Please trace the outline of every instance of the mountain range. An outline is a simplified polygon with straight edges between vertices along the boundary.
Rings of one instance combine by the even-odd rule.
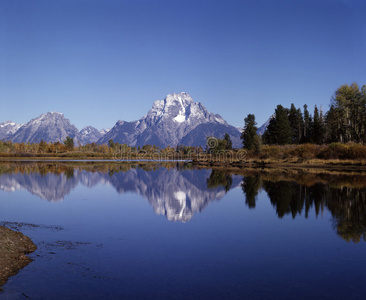
[[[8,121],[0,124],[0,140],[8,140],[19,143],[23,142],[38,143],[42,140],[48,142],[63,142],[67,136],[74,138],[75,146],[79,143],[83,145],[93,143],[106,144],[111,139],[115,142],[132,146],[141,146],[149,144],[161,147],[182,145],[191,146],[205,146],[207,137],[213,136],[222,139],[225,133],[229,134],[235,148],[241,148],[242,144],[240,139],[241,129],[229,125],[220,115],[211,113],[200,103],[194,102],[190,95],[183,93],[167,95],[165,99],[155,101],[147,114],[138,120],[129,122],[120,120],[110,129],[104,129],[100,131],[89,125],[80,131],[60,112],[48,112],[24,124],[18,124]]]

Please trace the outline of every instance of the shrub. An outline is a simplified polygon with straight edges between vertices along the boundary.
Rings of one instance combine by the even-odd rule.
[[[319,147],[319,146],[312,144],[303,144],[297,146],[293,149],[292,149],[290,153],[292,157],[293,156],[299,158],[307,159],[311,159],[316,157]]]
[[[334,158],[333,156],[333,152],[329,146],[330,145],[322,145],[319,149],[317,154],[317,158],[322,159],[329,159]]]
[[[366,158],[366,146],[360,144],[350,143],[351,144],[347,144],[346,151],[344,154],[345,158],[350,159],[362,159]]]
[[[263,147],[261,152],[260,153],[260,158],[264,159],[271,158],[275,158],[275,159],[280,157],[280,146],[274,145],[267,145]]]

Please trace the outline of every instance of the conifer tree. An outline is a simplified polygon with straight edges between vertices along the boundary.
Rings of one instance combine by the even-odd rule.
[[[302,138],[303,134],[303,118],[302,113],[300,109],[296,109],[295,105],[292,102],[289,112],[288,116],[290,124],[292,131],[292,143],[295,144],[299,144]]]
[[[286,109],[282,105],[278,105],[275,112],[275,117],[271,119],[271,120],[264,135],[264,139],[265,143],[270,144],[277,144],[281,145],[290,144],[292,141],[292,132]]]
[[[311,142],[317,144],[322,144],[324,141],[324,130],[322,118],[316,105],[315,105],[311,133]]]
[[[255,122],[255,118],[254,114],[248,114],[246,118],[244,120],[245,126],[244,124],[244,129],[242,133],[241,137],[243,144],[243,148],[247,149],[248,150],[259,150],[259,138],[256,132],[257,132],[258,128],[256,127],[257,123]]]
[[[302,143],[309,143],[311,138],[311,134],[312,120],[309,112],[307,108],[309,107],[305,104],[304,107],[304,119],[303,121],[304,125],[303,130],[303,134]]]

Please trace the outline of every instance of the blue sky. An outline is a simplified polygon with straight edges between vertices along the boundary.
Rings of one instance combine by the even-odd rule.
[[[185,91],[212,112],[221,114],[233,126],[243,126],[243,119],[249,113],[254,113],[260,126],[272,114],[277,103],[289,107],[292,102],[298,107],[306,103],[312,109],[315,104],[327,109],[333,92],[342,84],[356,82],[360,85],[366,84],[366,2],[359,0],[350,1],[332,0],[263,1],[167,0],[51,0],[1,0],[0,8],[0,122],[8,120],[23,123],[47,111],[60,111],[80,129],[89,124],[99,129],[112,127],[117,120],[133,121],[145,115],[156,99],[163,99],[168,93]]]

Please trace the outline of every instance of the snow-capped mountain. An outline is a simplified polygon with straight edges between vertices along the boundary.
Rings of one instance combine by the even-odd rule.
[[[66,119],[62,113],[54,112],[48,112],[30,121],[24,125],[17,124],[10,122],[5,122],[0,124],[0,139],[6,139],[19,143],[23,142],[38,143],[42,140],[49,142],[64,141],[67,136],[74,138],[75,146],[79,143],[83,145],[90,143],[97,142],[101,144],[106,144],[112,138],[114,142],[125,143],[131,146],[141,146],[147,144],[155,145],[160,147],[175,146],[180,144],[190,146],[205,146],[207,137],[213,136],[219,138],[223,138],[224,134],[228,133],[232,140],[234,147],[241,147],[240,130],[228,124],[220,115],[211,113],[200,103],[196,103],[187,93],[180,93],[167,95],[165,99],[155,101],[152,107],[145,116],[139,120],[130,122],[118,121],[112,129],[104,129],[100,131],[91,126],[87,126],[80,131]]]
[[[197,146],[206,144],[206,138],[210,136],[214,136],[221,139],[225,133],[230,134],[234,147],[241,147],[240,136],[240,132],[234,127],[228,124],[220,115],[211,113],[200,103],[196,103],[187,93],[174,94],[167,95],[165,99],[155,101],[149,112],[139,120],[131,122],[118,121],[114,127],[97,142],[100,143],[106,143],[112,138],[114,142],[125,143],[134,146],[141,146],[147,144],[156,145],[160,147],[173,146],[180,144]]]
[[[100,133],[102,136],[109,132],[111,129],[109,128],[105,129],[102,129],[100,132]]]
[[[48,112],[30,121],[26,124],[19,128],[17,132],[8,138],[14,142],[23,142],[38,143],[42,140],[49,142],[54,142],[58,141],[63,142],[68,135],[73,138],[77,135],[79,131],[75,126],[71,124],[69,120],[65,118],[63,114],[58,112]]]
[[[95,128],[91,126],[86,126],[78,133],[74,140],[75,144],[79,143],[79,141],[81,145],[84,145],[94,143],[98,141],[103,135],[102,133]]]
[[[4,122],[0,123],[0,140],[4,140],[8,139],[8,137],[15,133],[20,127],[24,125],[25,124],[19,124],[9,121]]]

